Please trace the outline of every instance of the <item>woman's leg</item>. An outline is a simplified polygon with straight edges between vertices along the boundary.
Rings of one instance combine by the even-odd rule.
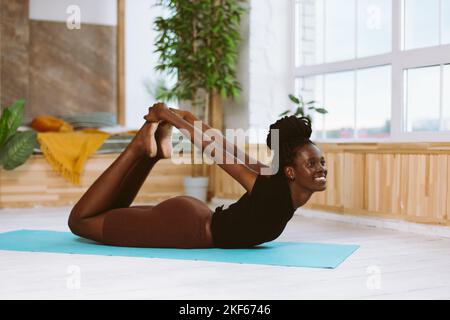
[[[112,209],[119,208],[122,206],[128,207],[133,200],[142,184],[152,168],[161,157],[157,152],[157,146],[154,134],[158,127],[158,123],[146,122],[141,128],[132,141],[116,160],[105,170],[89,188],[77,203],[72,210],[69,219],[69,227],[75,234],[98,241],[102,240],[102,230],[104,217],[104,213]]]
[[[156,162],[161,159],[166,159],[171,157],[172,149],[172,130],[173,126],[165,122],[160,122],[155,133],[157,149],[157,153],[154,158],[142,157],[133,169],[129,171],[129,172],[123,181],[121,191],[117,200],[113,207],[117,208],[120,207],[129,207],[135,198],[142,185]],[[144,208],[149,206],[132,206],[135,207]]]
[[[212,237],[209,229],[212,213],[208,206],[197,199],[186,196],[177,196],[164,201],[149,209],[123,208],[110,210],[105,216],[103,229],[102,242],[109,245],[133,247],[206,248],[213,247]]]

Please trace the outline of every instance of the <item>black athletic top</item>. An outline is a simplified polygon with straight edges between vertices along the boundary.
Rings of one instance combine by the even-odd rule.
[[[214,246],[224,248],[240,248],[253,246],[276,239],[283,231],[287,223],[293,217],[294,209],[292,203],[290,191],[286,178],[275,175],[270,176],[258,175],[250,194],[247,192],[236,202],[232,204],[227,208],[223,210],[223,205],[216,208],[212,218],[212,222],[211,227]]]

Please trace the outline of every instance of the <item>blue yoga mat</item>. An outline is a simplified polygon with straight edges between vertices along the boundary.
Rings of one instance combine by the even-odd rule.
[[[269,265],[299,267],[330,268],[335,268],[360,247],[356,245],[348,245],[313,243],[279,242],[271,242],[249,249],[221,249],[217,248],[205,249],[144,248],[119,247],[103,245],[96,242],[77,237],[69,232],[65,232],[38,230],[19,230],[0,234],[0,250],[80,254],[114,256],[139,257],[190,260]]]

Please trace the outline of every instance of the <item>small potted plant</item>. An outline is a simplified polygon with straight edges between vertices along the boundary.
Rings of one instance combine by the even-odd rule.
[[[322,107],[318,107],[318,102],[314,100],[304,101],[303,97],[300,95],[297,97],[289,93],[289,98],[295,105],[294,107],[295,111],[291,109],[285,111],[279,115],[281,117],[289,115],[302,116],[308,118],[312,124],[311,110],[321,114],[325,114],[329,112]]]

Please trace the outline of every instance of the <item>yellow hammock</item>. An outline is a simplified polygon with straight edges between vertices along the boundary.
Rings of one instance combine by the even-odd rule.
[[[97,149],[101,147],[104,142],[111,134],[97,130],[87,130],[72,132],[56,132],[38,133],[37,138],[41,149],[46,159],[55,171],[60,174],[68,180],[76,185],[80,185],[80,177],[84,169],[85,163],[89,156],[96,152]]]

